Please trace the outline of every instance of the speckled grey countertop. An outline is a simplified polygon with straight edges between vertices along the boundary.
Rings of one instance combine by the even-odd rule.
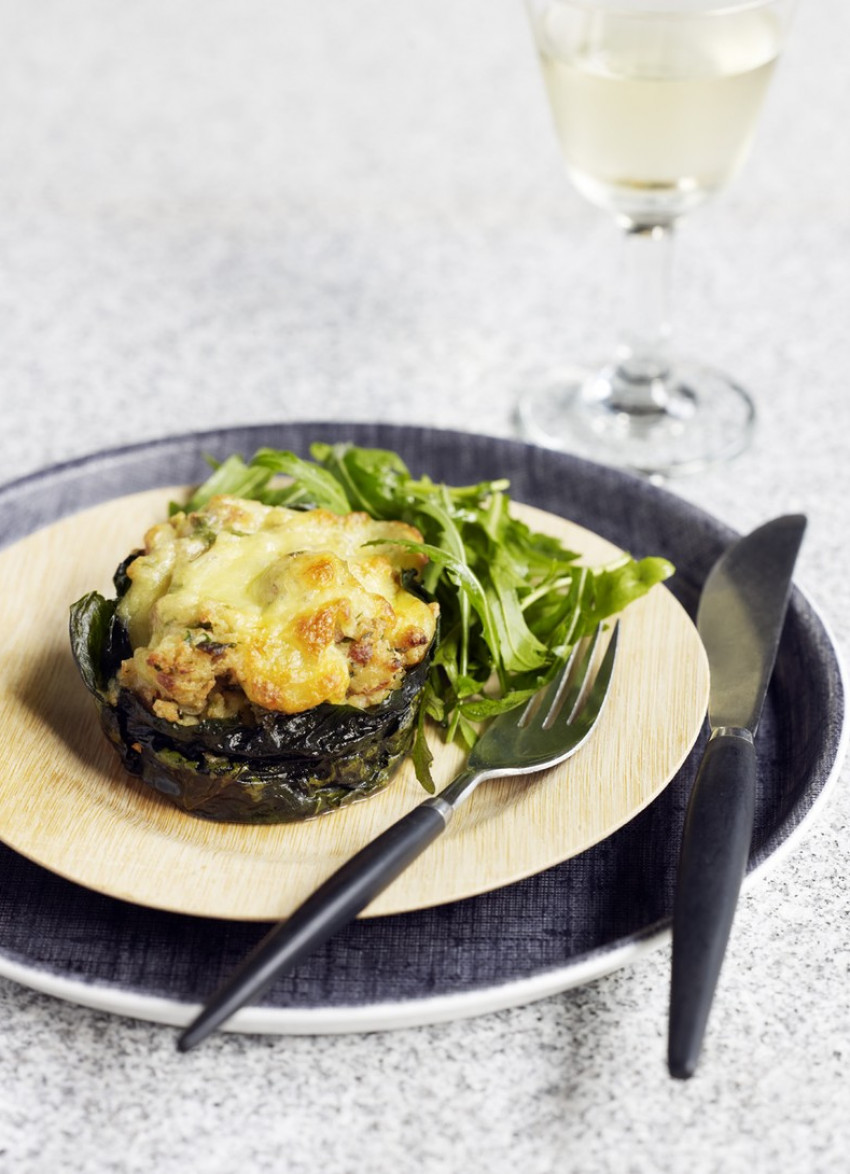
[[[522,385],[556,363],[604,351],[613,333],[616,234],[604,216],[584,205],[565,180],[519,0],[411,3],[236,0],[5,0],[0,10],[0,480],[101,447],[209,426],[286,419],[380,419],[513,434],[513,407]],[[220,1035],[187,1057],[176,1054],[173,1029],[89,1010],[0,979],[0,1171],[177,1171],[406,1172],[787,1172],[846,1172],[850,1147],[850,804],[846,766],[807,838],[743,896],[699,1073],[687,1085],[670,1082],[664,1064],[669,953],[664,947],[606,978],[541,1002],[461,1022],[366,1035],[295,1037]],[[680,229],[675,312],[679,343],[734,371],[758,398],[759,426],[754,446],[734,464],[672,488],[742,531],[779,511],[803,509],[811,519],[798,573],[841,646],[850,636],[849,582],[850,154],[847,137],[849,9],[841,0],[803,2],[744,177]]]

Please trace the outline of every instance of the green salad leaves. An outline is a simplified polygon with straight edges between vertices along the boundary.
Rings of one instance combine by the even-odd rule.
[[[312,444],[310,461],[285,451],[261,448],[248,463],[235,454],[223,461],[185,504],[171,506],[173,511],[199,509],[215,494],[228,494],[296,508],[321,507],[340,514],[361,510],[380,520],[400,520],[415,526],[423,536],[423,543],[405,543],[429,556],[420,587],[440,604],[440,636],[424,692],[412,754],[417,776],[428,791],[435,789],[429,772],[432,758],[425,735],[426,717],[440,725],[447,740],[459,739],[471,747],[478,735],[478,723],[524,702],[553,676],[574,643],[673,573],[673,566],[663,558],[652,557],[635,560],[626,554],[611,565],[592,569],[580,564],[578,554],[565,548],[556,538],[536,532],[511,513],[507,481],[491,481],[464,487],[452,487],[413,476],[397,454],[350,444]],[[281,485],[278,474],[291,479]]]

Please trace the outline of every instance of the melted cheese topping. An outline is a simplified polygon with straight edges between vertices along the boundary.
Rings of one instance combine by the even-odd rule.
[[[118,684],[134,690],[159,717],[183,723],[240,712],[247,701],[263,708],[288,713],[300,712],[327,701],[364,707],[378,703],[400,684],[405,670],[421,662],[434,636],[438,609],[404,589],[401,571],[421,569],[425,557],[392,543],[393,539],[422,540],[418,530],[401,522],[377,522],[363,512],[339,516],[324,510],[300,511],[220,495],[195,514],[177,514],[145,535],[145,550],[129,566],[130,587],[117,607],[134,651],[118,672]],[[365,545],[379,539],[388,546]]]

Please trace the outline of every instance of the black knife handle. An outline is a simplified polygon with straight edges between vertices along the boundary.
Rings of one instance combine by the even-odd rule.
[[[202,1011],[178,1039],[178,1049],[185,1052],[199,1043],[250,999],[259,996],[279,974],[294,967],[349,922],[413,862],[446,827],[452,809],[437,797],[419,805],[368,844],[338,870],[286,920],[274,927],[259,943],[234,973],[213,995]]]
[[[684,827],[673,916],[673,940],[668,1055],[668,1065],[671,1076],[686,1080],[695,1070],[748,859],[752,835],[755,796],[756,758],[752,738],[747,730],[715,730],[708,744],[690,796]]]

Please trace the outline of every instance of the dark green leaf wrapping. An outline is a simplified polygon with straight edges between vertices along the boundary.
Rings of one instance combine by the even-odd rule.
[[[192,726],[179,725],[154,716],[130,690],[109,691],[107,686],[130,649],[125,632],[115,613],[116,602],[92,592],[71,607],[70,629],[72,650],[84,682],[96,698],[104,731],[130,773],[137,775],[187,812],[228,822],[271,823],[299,820],[332,810],[385,787],[411,748],[421,696],[430,667],[431,654],[406,674],[402,685],[379,705],[363,709],[325,704],[299,714],[288,715],[254,708],[255,724],[249,726],[236,719],[201,722]]]

